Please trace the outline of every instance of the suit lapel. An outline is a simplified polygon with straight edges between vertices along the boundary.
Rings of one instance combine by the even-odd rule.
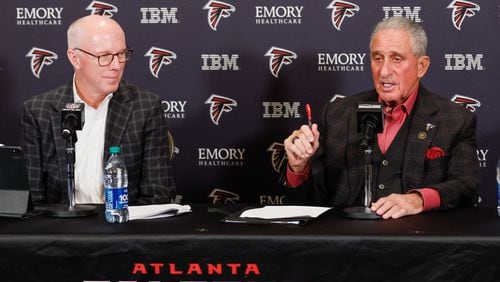
[[[126,90],[125,86],[121,82],[119,89],[113,94],[113,98],[110,100],[108,110],[105,133],[105,140],[104,157],[105,161],[109,156],[109,153],[107,149],[111,146],[120,145],[125,131],[127,129],[128,121],[132,112],[132,106],[128,102],[130,99],[130,92]]]
[[[412,124],[407,138],[407,142],[405,152],[402,177],[404,182],[404,187],[417,188],[423,180],[423,176],[424,164],[426,152],[435,136],[439,126],[439,119],[438,108],[433,102],[434,100],[421,84],[419,94],[414,107]]]

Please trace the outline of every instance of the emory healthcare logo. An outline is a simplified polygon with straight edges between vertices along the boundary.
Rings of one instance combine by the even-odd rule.
[[[226,18],[230,16],[232,12],[236,10],[234,6],[223,2],[211,0],[202,8],[208,10],[208,23],[212,30],[216,31],[221,18]]]
[[[480,11],[480,6],[474,3],[468,1],[458,0],[454,0],[449,4],[447,8],[452,9],[452,22],[456,29],[461,30],[461,28],[462,24],[466,17],[471,17],[475,15],[475,11]]]
[[[237,107],[237,102],[234,100],[230,98],[213,94],[205,101],[205,104],[210,104],[210,115],[211,119],[214,124],[219,125],[219,121],[221,116],[223,112],[228,112],[232,111],[233,107]]]
[[[89,6],[85,9],[90,11],[90,14],[94,15],[98,15],[110,17],[113,17],[114,13],[118,13],[118,8],[115,6],[104,2],[98,1],[94,1],[89,4]]]
[[[58,58],[57,54],[51,51],[35,47],[33,47],[26,55],[26,57],[31,57],[31,62],[30,64],[32,72],[35,77],[40,78],[40,74],[44,65],[51,65],[54,61],[58,59]]]
[[[149,68],[152,75],[156,78],[158,78],[159,72],[162,66],[164,65],[168,65],[172,63],[172,60],[177,58],[177,56],[174,52],[156,47],[152,47],[145,53],[144,57],[150,57],[149,62]]]
[[[271,158],[272,166],[275,171],[279,173],[282,167],[286,162],[285,162],[287,158],[285,150],[284,144],[276,142],[274,142],[267,150],[267,151],[272,153]]]
[[[342,1],[335,0],[328,5],[327,9],[332,9],[331,17],[332,23],[335,28],[340,31],[341,30],[341,26],[345,18],[354,16],[355,12],[359,11],[359,6],[353,3]]]
[[[239,201],[240,197],[239,195],[233,192],[228,191],[217,188],[215,188],[209,195],[208,197],[213,199],[212,202],[214,204],[219,204],[236,203]]]
[[[455,102],[455,103],[463,105],[464,107],[472,112],[474,112],[481,106],[481,102],[479,100],[466,96],[464,96],[456,94],[451,99],[451,101]]]
[[[267,52],[265,55],[270,57],[269,62],[269,69],[273,76],[277,78],[282,66],[291,64],[293,59],[296,59],[297,57],[296,53],[293,52],[282,48],[275,47],[271,47]]]

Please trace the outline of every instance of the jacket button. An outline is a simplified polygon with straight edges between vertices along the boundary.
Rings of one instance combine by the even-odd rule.
[[[384,184],[380,184],[379,183],[378,188],[381,190],[385,189],[385,185]]]
[[[387,166],[389,164],[388,160],[383,159],[385,160],[382,161],[382,165],[385,166]]]

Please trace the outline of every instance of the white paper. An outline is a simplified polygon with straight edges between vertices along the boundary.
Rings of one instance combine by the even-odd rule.
[[[282,206],[265,206],[261,208],[250,209],[243,212],[240,217],[244,218],[245,217],[267,219],[278,219],[282,218],[303,217],[310,217],[315,218],[332,208],[330,207],[304,206],[294,206],[284,205]]]
[[[169,204],[151,204],[153,205],[133,206],[128,206],[129,214],[129,220],[146,219],[152,219],[165,217],[169,217],[189,212],[191,212],[191,208],[189,205]]]

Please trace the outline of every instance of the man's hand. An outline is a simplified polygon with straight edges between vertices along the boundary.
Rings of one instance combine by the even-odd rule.
[[[398,218],[409,215],[413,215],[421,213],[423,210],[423,199],[419,193],[413,192],[415,193],[401,194],[392,194],[386,197],[382,197],[376,202],[371,205],[371,210],[385,219],[392,218]]]
[[[318,130],[317,124],[314,124],[310,127],[306,125],[302,125],[300,129],[293,132],[284,142],[285,150],[287,154],[288,162],[289,166],[294,172],[299,173],[303,172],[307,165],[309,161],[312,157],[319,147],[319,138],[320,134]]]

